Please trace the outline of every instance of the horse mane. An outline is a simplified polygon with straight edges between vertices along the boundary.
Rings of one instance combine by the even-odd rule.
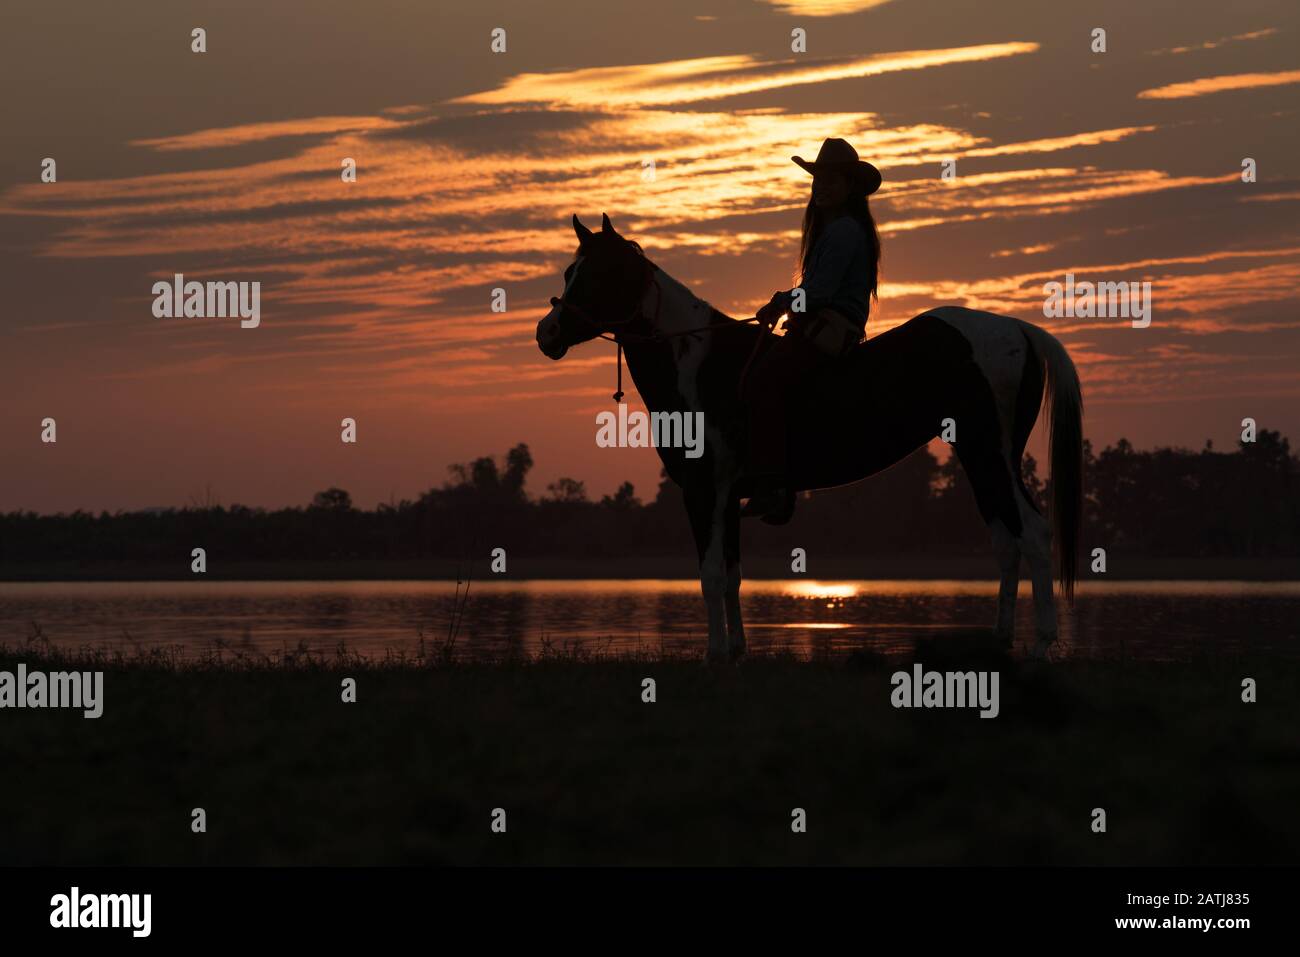
[[[684,283],[672,276],[656,264],[652,264],[664,278],[679,286],[690,296],[707,307],[714,323],[720,320],[731,322],[737,322],[741,321],[719,309],[710,302],[699,296]],[[649,260],[647,254],[639,243],[615,233],[613,238],[629,246],[643,259]],[[575,261],[582,251],[582,247],[580,243],[574,254]],[[608,234],[598,232],[592,235],[597,236]]]
[[[632,247],[639,256],[646,259],[646,254],[639,243],[633,240],[615,234],[615,237],[622,242]],[[581,254],[582,250],[581,243],[575,250],[574,258]],[[593,233],[594,236],[602,235],[602,233]]]

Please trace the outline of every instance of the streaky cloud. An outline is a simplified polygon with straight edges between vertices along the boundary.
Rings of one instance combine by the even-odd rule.
[[[1282,72],[1237,74],[1205,78],[1171,84],[1141,91],[1136,95],[1142,99],[1179,99],[1203,96],[1222,92],[1263,88],[1300,82],[1300,69]]]

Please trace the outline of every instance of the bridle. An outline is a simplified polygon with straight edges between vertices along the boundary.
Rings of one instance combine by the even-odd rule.
[[[641,287],[637,294],[632,311],[625,319],[614,323],[602,323],[594,318],[584,309],[576,303],[562,297],[551,297],[550,304],[554,307],[571,312],[588,326],[594,337],[598,336],[613,341],[618,341],[618,333],[606,334],[602,327],[607,326],[613,329],[621,329],[644,317],[640,313],[641,304],[652,284],[656,291],[656,307],[652,329],[656,328],[663,294],[654,277],[659,268],[643,256],[641,260],[644,269]],[[653,336],[645,336],[641,338],[653,338]]]
[[[662,289],[655,280],[655,274],[659,268],[642,255],[644,269],[642,286],[635,298],[632,310],[626,318],[619,322],[602,324],[596,320],[584,309],[572,301],[567,301],[563,296],[550,298],[551,305],[560,310],[560,316],[566,309],[573,314],[593,332],[592,338],[600,338],[615,342],[617,346],[617,374],[616,391],[611,398],[620,403],[624,395],[621,384],[622,368],[623,340],[620,336],[636,335],[622,330],[644,317],[641,312],[641,306],[650,287],[654,287],[656,294],[656,305],[650,335],[640,335],[634,337],[649,341],[658,337],[657,330],[662,298]],[[611,327],[611,333],[605,332],[602,326]]]
[[[578,304],[561,297],[551,297],[550,304],[559,309],[561,316],[566,309],[579,319],[593,333],[592,338],[597,337],[617,343],[617,370],[616,391],[611,398],[620,403],[624,395],[622,388],[623,348],[625,341],[660,342],[687,335],[740,327],[758,320],[756,316],[723,324],[712,324],[669,333],[659,331],[659,321],[662,304],[662,289],[656,279],[659,268],[641,253],[638,248],[644,268],[642,284],[629,315],[621,321],[601,323]],[[655,292],[655,306],[648,333],[635,333],[627,330],[636,321],[648,318],[642,312],[643,301],[652,286]],[[762,340],[761,336],[750,356],[751,363]]]

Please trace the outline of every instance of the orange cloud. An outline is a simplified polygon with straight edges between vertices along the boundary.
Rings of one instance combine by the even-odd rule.
[[[745,54],[613,67],[600,67],[545,74],[525,73],[511,78],[498,89],[456,98],[451,103],[491,105],[545,103],[567,107],[646,107],[679,104],[823,82],[962,63],[983,61],[1037,52],[1038,43],[1010,42],[958,48],[909,51],[874,55],[841,62],[825,62],[803,65],[803,61],[791,60],[770,62]]]
[[[248,124],[235,127],[208,129],[174,136],[134,140],[130,145],[145,147],[161,151],[173,151],[207,149],[229,147],[278,138],[319,134],[331,135],[350,131],[354,132],[390,128],[401,125],[396,121],[370,116],[354,117],[319,117]]]
[[[1256,73],[1229,75],[1187,81],[1141,91],[1137,94],[1138,98],[1151,99],[1173,99],[1195,97],[1234,90],[1263,88],[1300,82],[1300,70],[1272,73]]]
[[[1151,51],[1150,55],[1181,54],[1201,50],[1212,49],[1233,42],[1253,40],[1275,35],[1278,31],[1274,28],[1268,28],[1224,37],[1211,41],[1207,41],[1197,45],[1177,47]]]

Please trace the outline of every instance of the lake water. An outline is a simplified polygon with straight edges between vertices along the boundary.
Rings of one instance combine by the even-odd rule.
[[[446,639],[456,603],[454,582],[214,582],[0,583],[0,644],[22,649],[38,630],[54,647],[119,649],[127,653],[168,646],[182,657],[198,657],[220,648],[224,655],[254,651],[277,656],[300,645],[331,656],[340,645],[369,658],[416,654],[421,634],[432,644]],[[1081,585],[1074,612],[1061,617],[1062,656],[1172,659],[1244,652],[1300,657],[1300,582],[1088,582]],[[706,635],[704,609],[697,581],[474,581],[463,609],[456,654],[499,655],[513,649],[534,655],[548,643],[558,649],[581,647],[594,651],[703,652]],[[960,581],[755,581],[746,582],[741,596],[751,650],[840,655],[864,648],[887,654],[905,653],[917,639],[949,631],[990,626],[995,613],[996,582]],[[1023,584],[1018,609],[1018,641],[1022,646],[1033,634],[1028,585]]]

